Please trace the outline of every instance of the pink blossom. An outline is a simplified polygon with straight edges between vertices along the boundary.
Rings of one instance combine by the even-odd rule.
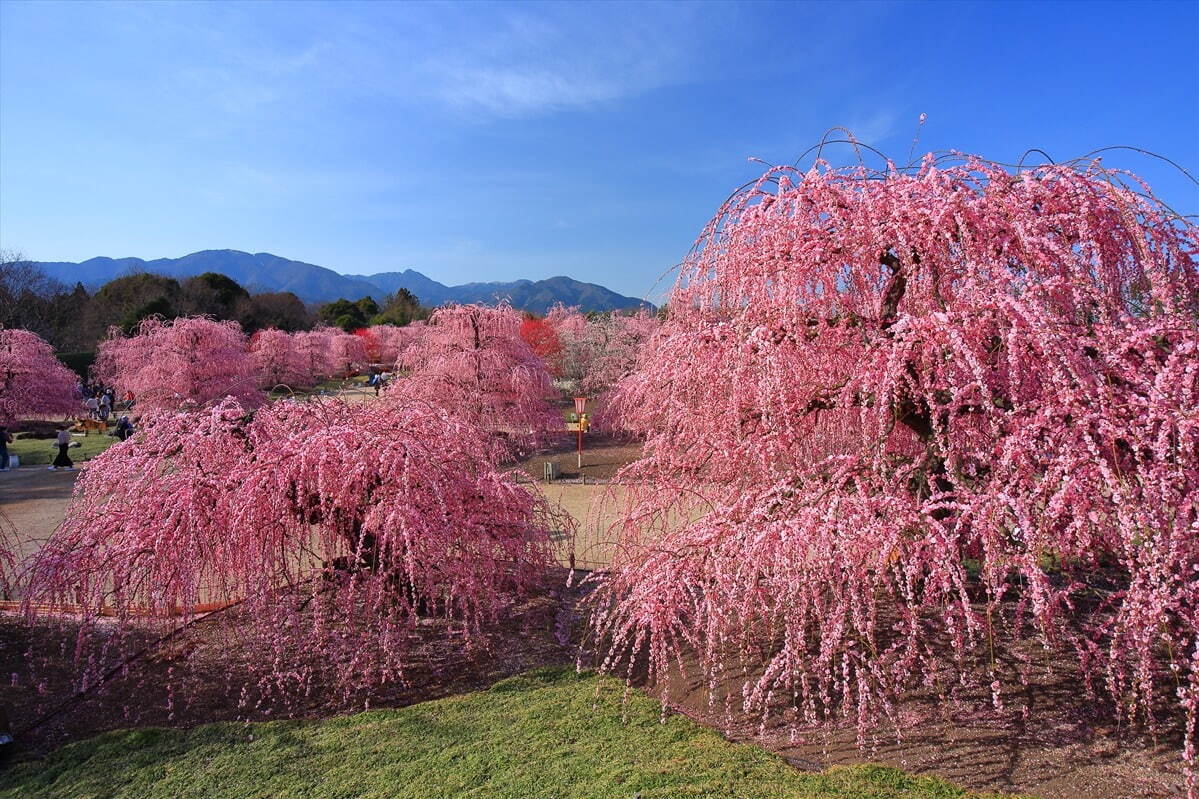
[[[261,689],[300,697],[318,673],[349,696],[402,675],[418,615],[440,618],[471,639],[514,601],[538,585],[549,562],[548,509],[540,498],[489,465],[489,442],[472,424],[425,404],[279,401],[254,410],[229,398],[202,411],[149,413],[135,437],[104,452],[81,476],[68,515],[33,562],[26,588],[31,610],[40,603],[76,603],[86,623],[105,609],[123,624],[134,624],[134,613],[151,613],[138,624],[172,628],[168,613],[240,602],[235,621],[212,629],[260,651],[255,658]],[[93,640],[84,624],[81,667],[87,668],[89,648],[116,639],[105,634]]]

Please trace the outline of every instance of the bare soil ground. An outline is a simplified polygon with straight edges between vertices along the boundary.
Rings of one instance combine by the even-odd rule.
[[[584,436],[583,467],[579,468],[576,454],[577,446],[577,433],[563,432],[552,443],[520,462],[516,467],[532,479],[539,481],[543,478],[545,462],[554,462],[559,465],[561,478],[569,481],[584,478],[589,482],[609,481],[622,466],[641,458],[642,443],[588,431]]]
[[[1010,674],[1002,683],[1007,698],[1003,711],[993,709],[986,690],[965,691],[952,703],[933,695],[916,693],[906,697],[897,709],[898,727],[882,728],[859,748],[853,719],[797,732],[781,720],[781,711],[763,729],[759,715],[746,715],[740,708],[742,680],[730,677],[711,693],[702,678],[674,673],[666,683],[664,698],[659,687],[650,691],[674,709],[739,741],[751,741],[774,751],[799,768],[812,769],[870,761],[900,768],[915,774],[935,774],[972,790],[1027,794],[1052,799],[1118,799],[1140,797],[1163,799],[1185,795],[1180,739],[1173,736],[1155,739],[1141,731],[1121,730],[1107,707],[1085,701],[1066,661],[1051,662],[1041,656],[1036,673],[1025,688]],[[1029,642],[1030,653],[1039,648]]]

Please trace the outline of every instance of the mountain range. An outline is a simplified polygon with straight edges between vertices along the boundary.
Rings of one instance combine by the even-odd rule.
[[[493,303],[506,299],[517,309],[544,315],[555,303],[579,307],[583,312],[654,308],[648,302],[616,293],[602,286],[561,276],[536,281],[488,282],[448,286],[411,269],[367,275],[343,275],[325,267],[284,258],[268,253],[253,254],[235,250],[205,250],[177,258],[154,259],[97,257],[81,262],[42,262],[36,263],[47,275],[68,285],[80,282],[91,291],[117,277],[138,271],[178,278],[184,278],[208,272],[225,274],[252,292],[292,292],[306,302],[327,302],[342,298],[353,300],[372,295],[377,301],[401,288],[411,291],[426,306],[434,307],[447,303]]]

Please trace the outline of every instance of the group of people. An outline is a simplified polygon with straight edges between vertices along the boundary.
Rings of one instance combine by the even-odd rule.
[[[107,422],[109,417],[112,413],[115,405],[115,390],[111,387],[106,387],[96,383],[81,384],[80,389],[84,404],[91,419]]]

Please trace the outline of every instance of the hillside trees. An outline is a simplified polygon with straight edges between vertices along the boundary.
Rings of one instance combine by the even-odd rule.
[[[844,713],[865,729],[891,718],[896,697],[917,685],[948,692],[958,683],[999,689],[1001,670],[1031,668],[995,655],[1026,635],[1076,663],[1081,699],[1111,701],[1124,718],[1153,725],[1156,698],[1174,695],[1192,759],[1199,679],[1199,231],[1095,164],[1031,166],[1010,172],[976,158],[944,167],[930,156],[917,171],[774,167],[719,210],[681,270],[661,332],[619,392],[627,423],[647,435],[646,459],[621,476],[635,496],[626,516],[620,557],[601,593],[596,635],[612,645],[605,668],[625,670],[643,662],[653,680],[694,653],[711,683],[723,677],[729,657],[753,661],[742,691],[746,709],[808,725]]]
[[[384,298],[383,305],[375,315],[368,320],[373,325],[389,325],[399,327],[407,325],[412,322],[428,318],[430,312],[421,305],[417,297],[406,289],[402,288]]]
[[[312,329],[315,319],[301,300],[292,292],[268,292],[252,295],[237,302],[236,309],[236,318],[247,333],[270,328],[291,332]]]
[[[402,353],[397,366],[409,374],[388,390],[388,396],[398,401],[424,403],[448,410],[493,435],[497,457],[509,456],[541,442],[549,431],[561,428],[561,421],[547,402],[553,391],[549,374],[545,366],[518,333],[522,317],[508,306],[493,307],[469,305],[448,306],[435,310],[428,324]]]
[[[229,395],[253,406],[264,398],[258,388],[259,376],[245,336],[235,321],[220,322],[202,317],[181,317],[169,322],[153,317],[141,322],[130,337],[115,328],[99,347],[94,372],[100,380],[117,388],[120,393],[132,392],[142,408],[174,409],[197,406]]]
[[[80,399],[77,389],[79,378],[55,357],[49,344],[32,332],[25,330],[0,328],[0,425],[7,425],[24,416],[66,416],[80,411]]]
[[[211,272],[207,272],[185,279],[180,286],[180,306],[181,314],[191,316],[202,315],[220,319],[236,319],[239,305],[250,297],[249,292],[234,280],[222,274]]]
[[[95,293],[81,315],[81,321],[91,341],[99,341],[111,326],[117,326],[126,333],[132,333],[141,321],[155,315],[165,318],[173,318],[180,313],[181,286],[176,279],[145,273],[135,273],[108,282]]]
[[[376,302],[370,297],[364,297],[356,301],[352,302],[343,298],[320,306],[316,312],[319,320],[330,326],[337,327],[348,333],[368,325],[371,318],[379,314],[379,308]]]
[[[78,312],[89,300],[87,292],[78,283],[73,289],[48,277],[38,267],[18,253],[11,251],[0,251],[0,328],[25,329],[35,333],[53,347],[58,349],[78,347],[82,340],[78,326]]]

